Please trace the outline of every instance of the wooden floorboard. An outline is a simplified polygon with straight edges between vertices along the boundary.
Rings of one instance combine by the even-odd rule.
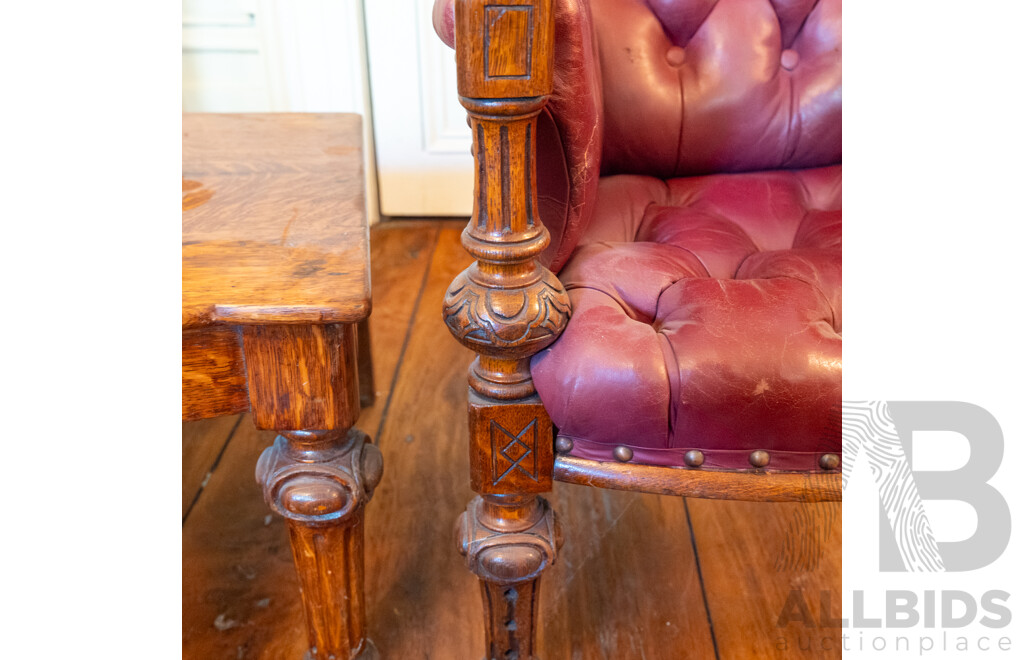
[[[232,431],[238,423],[240,414],[182,423],[182,515],[183,521],[212,472],[228,441]]]
[[[713,645],[682,498],[607,490],[557,483],[550,499],[563,524],[565,542],[555,566],[545,575],[542,593],[542,622],[539,646],[544,658],[602,659],[611,658],[641,658],[647,660],[676,660],[680,658],[715,658]]]
[[[378,443],[384,455],[385,475],[367,511],[367,575],[369,631],[384,658],[474,658],[483,647],[482,626],[466,625],[478,606],[479,594],[473,576],[461,566],[452,531],[456,516],[470,500],[465,375],[473,354],[452,340],[440,316],[443,295],[450,281],[471,262],[459,243],[460,229],[452,227],[441,232],[416,317],[412,334],[395,385],[393,400]]]
[[[837,653],[800,651],[802,645],[820,643],[827,631],[811,639],[801,622],[775,628],[789,591],[802,588],[816,619],[820,590],[833,590],[837,616],[841,581],[841,520],[838,505],[758,504],[689,500],[557,484],[549,498],[563,524],[565,542],[555,566],[545,574],[541,594],[540,656],[543,660],[716,658],[737,658],[839,657]],[[469,500],[465,373],[473,354],[452,340],[440,318],[441,297],[449,283],[470,261],[458,241],[463,223],[395,223],[382,224],[372,232],[374,309],[371,322],[377,402],[362,413],[358,426],[374,436],[385,457],[385,476],[367,510],[367,603],[370,634],[385,658],[479,659],[484,645],[479,588],[455,550],[452,525]],[[255,461],[274,434],[256,431],[243,418],[183,529],[183,657],[188,660],[231,658],[299,660],[305,644],[303,619],[284,521],[269,514],[253,477]],[[784,546],[796,528],[815,531],[821,553]],[[778,650],[779,638],[789,637],[789,649]]]
[[[373,405],[362,410],[356,426],[375,439],[386,407],[402,348],[409,333],[411,316],[416,306],[440,230],[446,224],[436,221],[394,221],[377,225],[371,231],[371,258],[372,312],[369,319],[376,398]]]
[[[256,462],[263,449],[274,440],[274,432],[257,431],[246,414],[228,446],[218,468],[188,518],[183,530],[182,552],[183,556],[183,658],[196,660],[207,659],[278,658],[299,660],[305,648],[305,633],[296,575],[292,563],[287,531],[283,518],[269,513],[253,475]]]
[[[825,615],[837,619],[841,616],[842,560],[841,503],[819,503],[813,504],[737,502],[689,499],[688,503],[711,614],[722,658],[840,658],[842,629],[827,626],[821,615],[823,598],[829,609]],[[786,610],[787,600],[794,589],[812,621],[804,621],[795,615],[786,625],[779,626],[779,617]],[[799,604],[794,600],[787,611],[799,616]]]

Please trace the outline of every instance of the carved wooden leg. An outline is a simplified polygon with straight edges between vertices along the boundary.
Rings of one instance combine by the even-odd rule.
[[[382,461],[380,451],[360,431],[285,431],[262,455],[257,467],[257,479],[263,485],[265,498],[272,509],[287,519],[307,622],[310,649],[306,657],[311,660],[375,660],[378,654],[372,642],[366,638],[363,590],[363,511],[382,475]]]
[[[561,539],[558,523],[547,502],[537,494],[551,489],[553,460],[552,425],[543,407],[535,396],[515,401],[495,401],[471,391],[469,398],[471,441],[471,485],[481,496],[474,499],[460,518],[458,526],[459,549],[471,570],[480,578],[485,611],[487,660],[530,660],[534,658],[540,573],[554,562]]]
[[[539,574],[555,560],[559,537],[555,516],[539,494],[551,490],[554,459],[552,423],[534,391],[528,358],[551,344],[565,327],[570,313],[569,297],[558,279],[536,260],[551,240],[538,215],[536,156],[537,118],[551,93],[554,20],[552,0],[520,0],[498,6],[486,0],[457,0],[455,10],[459,100],[469,113],[476,167],[473,215],[462,237],[463,246],[478,260],[458,276],[448,290],[442,309],[447,327],[458,340],[479,354],[469,373],[471,486],[479,495],[460,519],[459,544],[471,570],[481,578],[487,622],[487,660],[533,660]]]
[[[480,578],[485,611],[487,660],[528,660],[533,659],[541,572],[554,562],[557,549],[561,542],[558,524],[552,511],[545,500],[535,495],[485,495],[474,499],[459,520],[460,551],[464,555],[471,570]]]
[[[382,456],[361,431],[349,430],[359,414],[359,399],[356,378],[356,337],[354,325],[335,324],[320,326],[243,326],[242,334],[252,415],[257,428],[278,430],[279,436],[260,458],[256,475],[270,508],[286,517],[306,615],[309,640],[308,660],[376,660],[378,652],[365,635],[365,609],[363,595],[363,508],[382,477]]]

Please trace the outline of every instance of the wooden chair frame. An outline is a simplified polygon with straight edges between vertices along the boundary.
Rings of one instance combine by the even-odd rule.
[[[443,303],[443,317],[453,336],[478,354],[469,371],[469,405],[471,485],[477,495],[459,521],[458,543],[470,569],[480,578],[485,609],[487,659],[533,658],[540,575],[555,559],[562,537],[552,510],[540,494],[551,490],[553,479],[587,485],[684,496],[769,501],[821,501],[841,499],[841,475],[768,472],[764,470],[729,472],[607,463],[554,454],[572,448],[567,439],[555,439],[550,418],[536,394],[530,375],[530,357],[555,341],[568,322],[571,311],[568,295],[556,276],[536,261],[550,239],[537,214],[536,151],[537,118],[551,94],[554,44],[554,0],[503,0],[499,6],[484,0],[456,0],[458,94],[469,115],[475,162],[474,211],[461,239],[465,249],[478,260],[453,280]]]

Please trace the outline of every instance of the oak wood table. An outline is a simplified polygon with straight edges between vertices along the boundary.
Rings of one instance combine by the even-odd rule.
[[[363,590],[363,508],[382,476],[381,454],[363,433],[351,429],[360,411],[360,383],[357,372],[360,337],[357,327],[370,313],[369,244],[364,202],[360,116],[347,114],[283,114],[217,115],[183,115],[182,328],[182,417],[185,421],[249,411],[257,428],[278,431],[275,443],[264,451],[255,470],[269,507],[287,519],[309,632],[309,658],[371,660],[379,654],[366,637]]]

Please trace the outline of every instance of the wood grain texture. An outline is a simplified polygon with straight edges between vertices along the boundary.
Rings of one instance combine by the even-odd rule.
[[[554,22],[552,0],[522,0],[496,5],[480,0],[459,0],[455,7],[458,38],[456,49],[460,101],[469,113],[475,165],[473,214],[461,240],[467,251],[478,260],[453,279],[444,300],[443,319],[455,338],[481,355],[471,366],[469,384],[478,395],[498,400],[517,400],[535,393],[528,369],[528,358],[551,344],[565,327],[570,313],[569,297],[556,277],[535,260],[551,240],[537,213],[536,164],[537,119],[551,90]]]
[[[708,600],[721,658],[841,658],[843,629],[837,624],[841,614],[842,588],[842,506],[835,502],[812,504],[778,504],[747,502],[724,502],[690,499],[688,503]],[[810,620],[779,620],[791,597],[790,614],[799,614],[797,599],[805,606]]]
[[[274,441],[274,431],[257,431],[246,414],[224,453],[220,463],[190,514],[183,529],[182,546],[182,627],[183,658],[191,660],[225,660],[239,658],[283,659],[301,658],[307,647],[307,635],[298,582],[292,559],[286,521],[268,510],[252,472],[262,451]]]
[[[479,658],[484,644],[478,581],[458,554],[453,531],[456,520],[474,494],[469,488],[468,435],[466,420],[466,370],[474,354],[452,340],[437,316],[448,282],[472,260],[459,246],[460,230],[450,225],[440,232],[398,376],[393,386],[392,403],[378,440],[388,470],[374,497],[375,513],[367,518],[366,537],[374,540],[373,551],[367,553],[366,580],[369,632],[385,658]]]
[[[239,415],[217,417],[182,423],[182,513],[183,519],[199,493],[208,475],[212,474],[218,459],[229,440],[232,431],[239,422]]]
[[[249,400],[238,329],[230,326],[214,326],[187,330],[182,333],[182,421],[188,421],[248,411]]]
[[[485,23],[487,31],[484,54],[485,62],[484,69],[486,78],[511,77],[524,77],[530,75],[533,28],[533,7],[492,6],[485,7]]]
[[[263,487],[264,498],[272,510],[287,519],[295,566],[301,587],[300,592],[304,606],[308,631],[308,657],[312,660],[376,660],[377,653],[365,630],[365,603],[363,587],[364,510],[382,476],[382,463],[379,449],[367,443],[367,435],[360,431],[285,431],[262,454],[256,467],[256,479]]]
[[[491,98],[504,99],[534,97],[550,94],[552,85],[552,70],[546,58],[553,50],[554,30],[554,14],[552,0],[504,0],[499,4],[477,0],[457,0],[456,5],[456,34],[461,36],[456,42],[456,53],[458,61],[458,88],[460,96],[468,98]]]
[[[534,658],[534,636],[526,636],[515,634],[522,629],[533,630],[536,626],[536,621],[539,604],[539,593],[540,579],[510,585],[504,585],[492,582],[481,581],[481,593],[485,606],[485,645],[487,652],[486,658]]]
[[[393,384],[395,373],[410,329],[410,320],[419,299],[420,290],[430,264],[440,225],[451,224],[435,221],[391,221],[375,225],[371,231],[371,256],[374,312],[368,320],[372,341],[371,345],[373,377],[377,394],[374,404],[362,410],[356,427],[368,433],[375,442]]]
[[[457,537],[460,551],[470,569],[480,580],[484,609],[485,659],[534,658],[535,631],[537,627],[541,574],[554,562],[561,539],[559,524],[546,501],[538,496],[517,494],[508,496],[484,495],[474,499],[459,520]]]
[[[307,623],[310,630],[309,647],[317,651],[313,658],[343,658],[354,657],[360,660],[376,660],[379,656],[371,640],[365,638],[365,628],[363,580],[363,558],[364,554],[363,515],[361,511],[351,526],[316,529],[289,522],[289,529],[294,560],[300,576]],[[317,597],[305,597],[312,591],[317,591]],[[338,585],[333,589],[324,585]]]
[[[736,472],[664,467],[596,461],[561,455],[555,459],[554,477],[559,481],[597,487],[659,494],[712,499],[729,499],[747,501],[786,502],[807,502],[838,501],[842,500],[842,479],[840,473],[795,473],[764,471]]]
[[[358,365],[358,378],[360,405],[365,408],[372,405],[376,397],[376,386],[374,381],[373,372],[370,329],[368,319],[364,319],[357,325]]]
[[[356,328],[355,324],[333,324],[329,325],[243,325],[242,335],[249,395],[254,422],[258,428],[281,430],[318,430],[347,429],[353,425],[360,411],[357,377]]]
[[[497,6],[483,0],[459,0],[456,4],[458,84],[461,102],[469,112],[476,169],[473,216],[463,235],[463,246],[478,260],[455,278],[444,297],[443,318],[454,338],[480,355],[470,369],[469,427],[471,486],[480,495],[460,518],[459,544],[470,570],[481,579],[484,610],[486,658],[534,658],[540,574],[555,562],[559,536],[557,522],[546,501],[534,495],[550,490],[553,458],[551,421],[535,393],[528,369],[528,358],[552,343],[567,324],[570,309],[568,296],[554,275],[535,260],[549,242],[549,234],[533,211],[538,207],[536,185],[536,118],[551,91],[554,18],[552,0],[518,0]]]
[[[295,566],[300,577],[308,631],[306,657],[335,660],[376,659],[376,650],[365,637],[362,583],[362,509],[381,476],[380,452],[359,432],[347,433],[359,414],[356,324],[365,321],[370,309],[368,236],[364,213],[360,118],[352,115],[200,115],[183,117],[182,250],[183,418],[249,410],[255,427],[282,432],[255,467],[268,505],[289,521]],[[227,624],[218,618],[213,625],[221,630]]]
[[[188,328],[217,323],[317,323],[358,322],[370,312],[368,240],[364,208],[360,117],[356,115],[320,114],[189,115],[183,115],[182,326]]]
[[[613,658],[643,658],[647,660],[711,659],[716,657],[684,503],[680,498],[589,488],[555,482],[550,499],[561,520],[565,542],[553,567],[545,573],[541,599],[541,620],[538,644],[543,658],[558,659],[603,660]],[[722,612],[723,625],[741,625]],[[730,588],[742,592],[747,586],[742,581]]]
[[[552,481],[550,467],[554,457],[551,420],[538,397],[496,404],[471,391],[469,395],[469,419],[471,446],[470,484],[474,491],[481,494],[522,493],[543,493],[551,490]]]

